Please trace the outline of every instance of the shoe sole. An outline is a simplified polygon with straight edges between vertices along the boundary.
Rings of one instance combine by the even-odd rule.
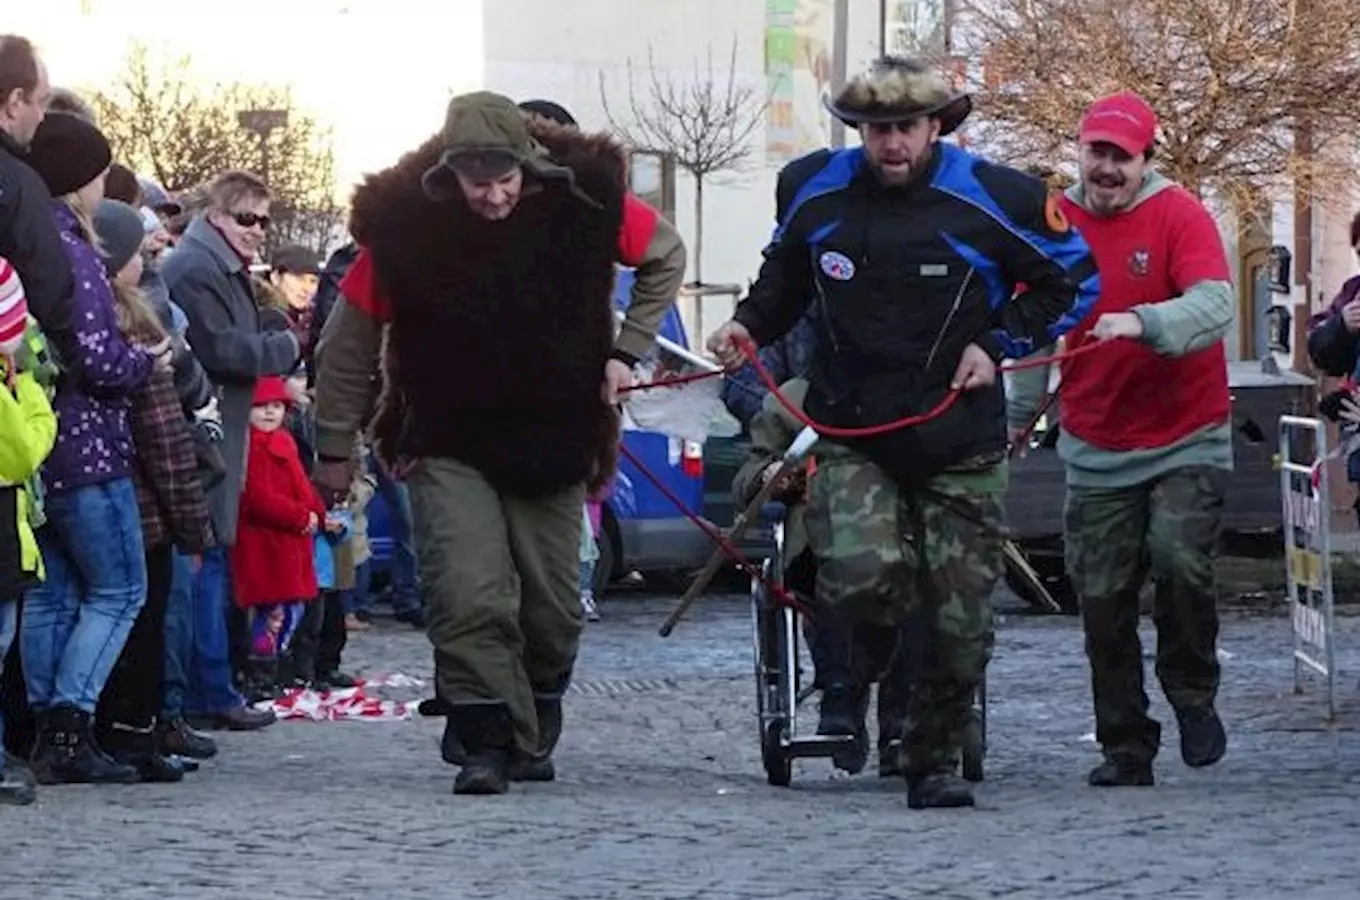
[[[975,807],[975,798],[971,797],[952,799],[948,802],[929,802],[914,799],[909,796],[908,801],[908,807],[913,810],[942,809],[958,809]]]

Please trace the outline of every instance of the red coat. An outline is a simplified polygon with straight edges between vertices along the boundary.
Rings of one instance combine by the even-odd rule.
[[[244,487],[240,501],[237,541],[231,551],[231,567],[236,605],[246,607],[285,602],[310,601],[318,596],[313,553],[313,537],[306,532],[309,515],[314,513],[322,523],[327,509],[302,468],[296,444],[285,428],[266,433],[252,427],[249,440],[248,461]]]

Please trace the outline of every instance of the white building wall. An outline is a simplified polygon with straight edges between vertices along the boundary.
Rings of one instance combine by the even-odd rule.
[[[736,82],[754,89],[762,100],[771,95],[766,75],[766,16],[773,0],[577,0],[570,3],[549,4],[532,0],[483,0],[484,86],[515,98],[544,97],[566,106],[586,129],[608,129],[600,81],[615,119],[628,122],[629,62],[639,102],[647,101],[649,48],[659,76],[680,85],[708,77],[708,53],[712,53],[714,80],[725,86],[733,39],[737,44]],[[781,162],[767,158],[767,115],[752,134],[747,171],[705,180],[703,282],[745,284],[757,274],[761,252],[772,231],[775,178]],[[849,68],[852,73],[877,55],[879,44],[878,0],[852,0],[847,42]],[[799,51],[815,54],[820,44],[830,53],[833,0],[796,0],[798,20],[806,23]],[[692,301],[681,306],[693,342],[730,315],[731,304],[718,298],[704,301],[701,318]],[[693,252],[695,226],[693,182],[684,172],[677,175],[676,223]],[[805,66],[794,84],[800,119],[814,123],[820,98],[816,81]],[[826,144],[829,138],[825,117],[805,135],[804,152]],[[692,256],[686,282],[694,279]]]

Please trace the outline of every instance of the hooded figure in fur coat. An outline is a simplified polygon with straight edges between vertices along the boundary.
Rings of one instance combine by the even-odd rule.
[[[350,487],[350,448],[363,420],[372,375],[381,355],[382,390],[372,431],[383,463],[406,474],[419,541],[418,553],[440,694],[449,703],[449,722],[466,748],[454,793],[503,793],[510,781],[554,778],[551,754],[562,728],[561,700],[574,666],[582,620],[578,594],[580,512],[587,490],[605,483],[614,470],[619,426],[615,406],[638,358],[646,353],[683,277],[684,249],[670,224],[627,192],[627,154],[616,141],[525,114],[509,98],[481,91],[453,98],[441,133],[386,171],[370,177],[354,196],[350,229],[361,250],[341,286],[341,301],[328,319],[317,352],[317,482],[337,495]],[[611,298],[617,262],[637,266],[639,283],[621,333],[615,335]]]

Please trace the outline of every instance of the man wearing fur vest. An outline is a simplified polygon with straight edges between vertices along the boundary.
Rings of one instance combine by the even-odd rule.
[[[684,276],[684,248],[670,224],[627,193],[627,155],[616,141],[522,113],[508,97],[482,91],[453,98],[442,132],[388,170],[367,179],[354,196],[350,228],[360,248],[317,346],[317,482],[336,493],[349,488],[349,449],[362,424],[373,372],[382,358],[383,388],[372,430],[384,463],[407,471],[439,690],[466,755],[453,792],[465,794],[504,793],[510,780],[553,779],[552,753],[562,727],[561,699],[572,673],[582,621],[578,592],[581,510],[587,492],[613,473],[619,428],[615,406],[638,358],[647,352]],[[620,336],[615,338],[611,302],[616,262],[637,267],[637,286]]]

